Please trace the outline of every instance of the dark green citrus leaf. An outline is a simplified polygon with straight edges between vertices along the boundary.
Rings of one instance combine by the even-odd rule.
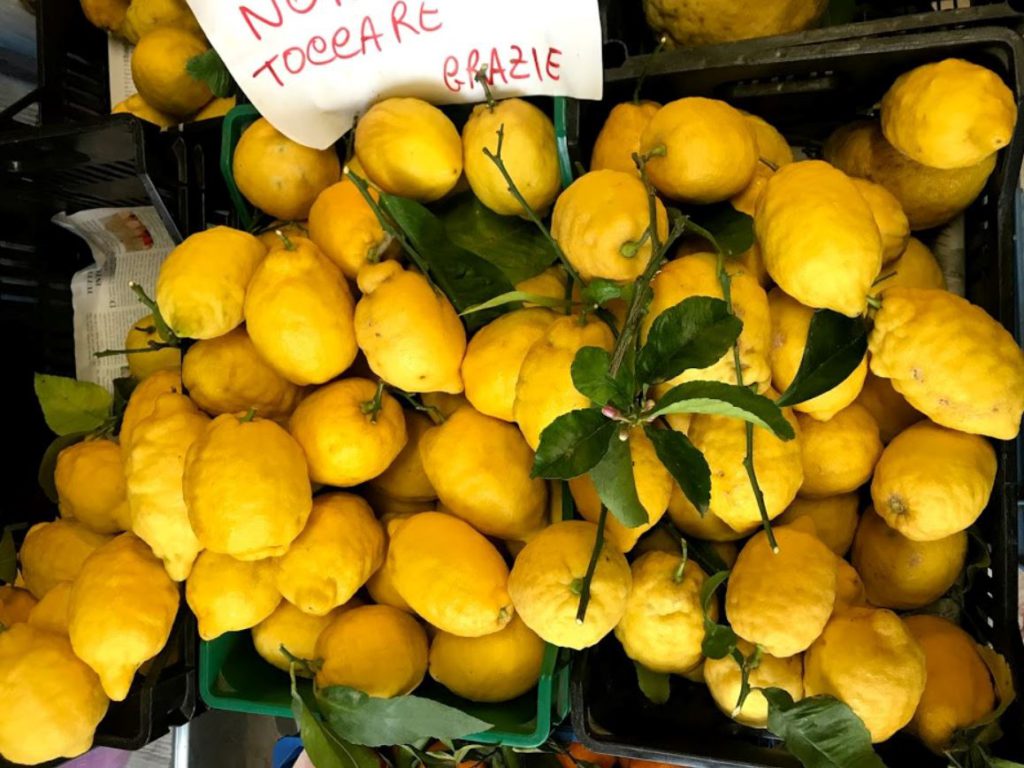
[[[809,328],[807,342],[799,369],[793,381],[776,402],[781,406],[790,406],[805,402],[832,389],[843,381],[859,366],[867,351],[867,327],[863,318],[850,318],[833,311],[819,309],[814,313]]]
[[[655,319],[637,361],[637,376],[643,383],[655,383],[670,380],[686,370],[706,368],[721,359],[736,342],[742,327],[741,321],[729,313],[724,301],[710,297],[694,296],[686,299],[662,313]]]
[[[769,430],[784,441],[795,437],[794,429],[775,402],[746,388],[721,382],[703,381],[682,383],[670,390],[658,401],[650,415],[654,417],[677,413],[713,414],[737,418]]]
[[[559,417],[543,430],[530,476],[548,479],[561,479],[568,480],[586,473],[601,461],[616,430],[616,423],[608,419],[596,407],[572,411]]]
[[[710,502],[711,484],[710,468],[704,456],[683,433],[669,429],[658,429],[648,424],[644,431],[653,444],[659,459],[676,481],[687,498],[703,517]]]
[[[620,439],[617,428],[618,424],[611,422],[615,428],[609,441],[607,451],[599,463],[590,470],[590,476],[601,500],[611,514],[615,516],[624,526],[632,528],[645,524],[649,521],[648,515],[638,498],[633,471],[629,441]]]

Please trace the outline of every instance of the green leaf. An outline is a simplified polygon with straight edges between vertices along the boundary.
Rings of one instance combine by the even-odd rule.
[[[623,286],[613,281],[601,278],[595,278],[583,287],[581,294],[583,302],[596,305],[603,305],[612,300],[622,297],[627,289]]]
[[[729,313],[725,302],[711,297],[695,296],[686,299],[662,313],[655,319],[637,361],[637,375],[643,383],[656,383],[672,379],[687,369],[700,369],[708,367],[722,358],[735,343],[742,329],[741,321]]]
[[[700,602],[703,616],[705,635],[702,644],[702,654],[708,658],[719,659],[726,657],[736,648],[738,641],[737,637],[730,627],[715,623],[710,617],[710,613],[718,587],[728,579],[731,571],[721,570],[711,575],[703,582],[700,592]]]
[[[390,698],[375,698],[355,689],[343,686],[333,686],[317,690],[317,697],[326,720],[336,732],[351,742],[371,747],[408,743],[424,738],[457,739],[491,729],[492,725],[452,707],[431,699],[409,695]]]
[[[704,456],[683,433],[669,429],[658,429],[648,424],[645,428],[646,434],[653,444],[659,459],[679,485],[685,496],[703,517],[710,503],[711,485],[710,468]]]
[[[713,414],[737,418],[769,430],[779,438],[785,440],[793,439],[795,432],[777,404],[747,388],[721,382],[703,381],[682,383],[670,390],[657,402],[649,416],[654,417],[677,413]]]
[[[211,48],[207,51],[190,59],[186,65],[186,71],[194,79],[204,82],[215,96],[222,98],[229,97],[233,91],[233,81],[229,71],[221,59],[217,51]]]
[[[365,747],[349,743],[331,731],[330,727],[323,722],[315,711],[315,702],[309,703],[297,688],[294,669],[291,669],[291,691],[293,715],[299,728],[303,745],[313,764],[318,768],[379,768],[380,763],[375,752]]]
[[[670,679],[669,674],[654,672],[638,662],[634,662],[637,676],[638,686],[646,698],[655,704],[665,704],[670,696]]]
[[[832,389],[847,378],[861,363],[867,351],[867,327],[863,318],[850,318],[833,311],[818,309],[813,315],[801,364],[793,381],[776,402],[781,406],[791,406],[807,401]]]
[[[454,244],[480,257],[498,268],[513,285],[539,274],[557,259],[557,254],[541,231],[530,222],[517,216],[503,216],[493,212],[471,194],[464,194],[457,199],[440,215],[448,236]]]
[[[90,432],[103,426],[110,414],[112,402],[112,396],[106,389],[90,382],[79,381],[72,378],[36,373],[34,377],[35,392],[48,427],[57,435],[65,435],[77,432]]]
[[[713,205],[702,206],[694,211],[698,214],[695,221],[691,219],[687,226],[706,238],[716,250],[720,249],[726,256],[738,256],[753,246],[755,239],[752,217],[735,209],[727,201]]]
[[[799,759],[805,768],[884,768],[884,763],[874,751],[868,731],[861,719],[845,704],[830,696],[815,696],[794,702],[789,693],[779,688],[769,688],[761,690],[769,702],[768,729],[783,740],[789,752]]]
[[[13,584],[17,576],[17,560],[12,528],[6,526],[0,538],[0,583]]]
[[[616,423],[607,418],[596,408],[575,410],[558,417],[542,431],[530,477],[568,480],[584,474],[598,464],[607,452],[609,444],[616,431]]]
[[[63,449],[82,441],[88,436],[89,432],[76,432],[54,438],[44,453],[39,466],[37,477],[39,486],[51,502],[58,503],[58,496],[55,484],[55,468],[58,455]]]
[[[463,317],[479,312],[496,308],[510,304],[518,304],[526,302],[541,306],[563,308],[570,304],[566,300],[537,295],[527,292],[515,290],[502,294],[480,304],[472,306],[459,313]]]
[[[625,379],[628,366],[622,366],[619,381],[610,375],[611,355],[607,350],[597,347],[585,347],[578,350],[571,367],[571,376],[575,388],[598,406],[603,406],[611,402],[624,409],[632,399],[633,393]]]
[[[648,513],[640,503],[635,485],[629,440],[621,440],[615,428],[612,433],[605,456],[590,470],[590,476],[601,500],[611,514],[615,516],[624,526],[632,528],[645,524],[649,521]]]

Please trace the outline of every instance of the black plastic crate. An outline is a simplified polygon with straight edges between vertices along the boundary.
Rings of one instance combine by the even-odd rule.
[[[685,96],[715,96],[763,117],[812,155],[833,128],[871,112],[894,78],[920,64],[956,55],[989,67],[1001,74],[1020,102],[1024,94],[1024,39],[1006,28],[982,27],[868,39],[844,40],[784,47],[753,41],[631,58],[622,68],[607,72],[604,102],[570,101],[566,110],[567,139],[573,159],[588,164],[594,140],[612,105],[631,99],[638,77],[647,72],[642,97],[665,102]],[[651,704],[638,689],[634,667],[613,637],[577,657],[572,687],[572,715],[575,734],[595,751],[653,760],[676,762],[695,768],[714,766],[798,766],[768,733],[740,726],[720,713],[704,687],[673,676],[671,699],[664,705]],[[965,213],[967,296],[1009,328],[1019,343],[1024,339],[1021,296],[1024,262],[1015,239],[1018,181],[1024,144],[1024,112],[1011,145],[1000,153],[999,163],[980,197]],[[1011,662],[1018,692],[1024,688],[1024,651],[1017,622],[1018,521],[1024,440],[996,443],[999,467],[992,499],[977,525],[991,552],[992,567],[979,575],[966,600],[965,623]],[[889,766],[946,765],[908,735],[898,735],[878,749]],[[1020,761],[1024,756],[1024,710],[1018,700],[1002,720],[1006,735],[995,751],[1002,756]]]

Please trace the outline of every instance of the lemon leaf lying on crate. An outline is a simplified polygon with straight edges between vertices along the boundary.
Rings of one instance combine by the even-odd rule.
[[[658,315],[651,327],[648,337],[637,358],[637,374],[642,382],[652,384],[667,381],[674,378],[686,370],[706,368],[722,358],[735,343],[742,329],[742,322],[730,313],[725,302],[719,299],[695,295],[686,299]]]
[[[297,688],[294,668],[290,671],[291,679],[291,691],[293,715],[299,728],[303,745],[311,760],[316,768],[379,768],[380,763],[375,752],[365,747],[351,744],[334,734],[315,712],[315,702],[309,704]]]
[[[38,472],[38,482],[40,487],[51,502],[58,503],[58,496],[55,484],[55,473],[57,457],[61,451],[68,447],[84,440],[89,432],[75,432],[66,435],[62,435],[53,440],[46,450],[41,460]]]
[[[230,96],[234,90],[232,77],[216,50],[210,49],[204,53],[194,57],[187,62],[186,70],[192,78],[204,82],[210,90],[216,97],[223,98]]]
[[[656,704],[663,704],[667,702],[670,696],[670,678],[668,674],[655,672],[637,662],[633,662],[636,669],[638,687],[647,699]]]
[[[112,404],[112,396],[107,390],[96,384],[67,377],[36,373],[34,377],[34,389],[48,427],[58,435],[66,435],[77,432],[90,432],[103,426],[109,417]]]
[[[863,317],[850,318],[830,310],[818,309],[812,316],[805,349],[797,374],[790,385],[777,400],[779,406],[791,406],[804,402],[830,390],[843,381],[859,366],[867,351],[868,330]]]
[[[317,690],[317,699],[321,711],[330,727],[345,740],[369,747],[411,743],[428,737],[456,739],[491,729],[493,725],[432,699],[410,695],[387,698],[371,697],[361,691],[345,686],[331,686]]]
[[[783,739],[789,752],[799,759],[804,768],[884,768],[885,765],[873,749],[869,732],[861,719],[844,703],[830,696],[814,696],[795,702],[787,691],[777,688],[766,688],[761,691],[769,702],[768,730]]]

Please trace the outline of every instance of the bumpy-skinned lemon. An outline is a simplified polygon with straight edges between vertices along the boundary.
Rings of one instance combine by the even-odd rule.
[[[735,41],[801,31],[813,25],[824,12],[827,6],[826,0],[772,0],[752,6],[735,0],[645,0],[643,4],[648,22],[656,34],[665,33],[677,46],[684,46]]]
[[[614,344],[613,332],[602,322],[593,318],[582,322],[580,316],[561,316],[551,324],[543,335],[531,346],[523,360],[516,386],[514,409],[515,420],[531,448],[537,450],[543,430],[562,414],[591,405],[589,399],[576,390],[571,377],[571,365],[579,349],[590,346],[611,350]]]
[[[424,469],[441,502],[454,514],[465,520],[482,533],[504,539],[525,540],[546,524],[547,502],[547,486],[543,479],[531,477],[534,455],[516,426],[482,414],[471,407],[463,407],[424,435],[419,448]]]
[[[355,138],[356,156],[371,181],[386,192],[424,202],[436,201],[453,189],[460,179],[463,169],[463,152],[462,141],[453,123],[440,110],[424,101],[413,98],[390,98],[373,105],[360,119],[356,127]]]
[[[457,394],[463,391],[460,369],[466,349],[465,330],[454,308],[444,294],[436,290],[422,274],[404,269],[397,262],[387,261],[365,267],[359,274],[358,287],[363,294],[354,310],[356,339],[372,370],[385,381],[408,392],[444,392]]]
[[[404,414],[407,436],[407,443],[384,472],[370,481],[370,486],[382,494],[397,501],[430,502],[438,497],[425,469],[420,454],[419,446],[423,436],[435,426],[434,422],[427,416],[417,411],[406,410]]]
[[[135,427],[140,422],[152,414],[156,402],[163,394],[182,393],[183,389],[180,371],[159,371],[136,385],[130,396],[123,415],[118,440],[122,454],[122,458],[126,459]]]
[[[27,618],[28,623],[45,630],[68,636],[69,610],[73,582],[61,582],[47,593],[38,603],[33,606]],[[5,623],[0,616],[0,623]]]
[[[341,179],[341,164],[333,148],[318,150],[294,142],[276,129],[265,118],[260,118],[246,129],[236,145],[232,162],[234,180],[241,194],[257,208],[275,218],[287,221],[308,219],[313,203],[321,193]]]
[[[820,160],[807,160],[784,166],[769,179],[755,211],[755,231],[767,271],[774,281],[788,294],[808,307],[829,309],[854,318],[865,311],[868,293],[882,266],[882,241],[870,207],[851,179],[839,170]]]
[[[596,278],[627,282],[637,279],[647,266],[652,256],[652,244],[646,234],[650,227],[650,209],[646,188],[636,175],[614,170],[597,170],[585,174],[573,182],[558,198],[552,218],[552,234],[581,278],[586,281]],[[662,242],[668,233],[668,215],[659,199],[656,203],[658,236]]]
[[[367,379],[351,378],[337,381],[320,388],[304,399],[291,416],[288,429],[302,448],[309,466],[310,477],[317,482],[340,487],[351,487],[375,478],[387,469],[407,443],[405,419],[401,406],[392,396]],[[377,394],[381,397],[379,410],[374,411]]]
[[[798,496],[776,520],[777,524],[784,525],[806,517],[813,521],[817,536],[837,555],[841,557],[848,551],[852,543],[858,522],[859,501],[857,494],[853,492],[818,498],[807,498]]]
[[[21,624],[0,633],[0,686],[5,691],[0,703],[0,756],[19,764],[35,765],[62,758],[73,758],[91,749],[96,728],[106,713],[109,702],[94,671],[76,657],[66,637],[26,624]]]
[[[1007,440],[1018,435],[1024,406],[1024,354],[1009,332],[983,310],[960,297],[943,290],[926,290],[897,287],[887,290],[869,339],[872,373],[890,380],[895,390],[904,396],[911,405],[937,423],[956,430]],[[958,329],[954,336],[947,333],[950,328]]]
[[[772,385],[782,393],[791,384],[800,368],[806,346],[813,310],[800,304],[777,287],[768,293],[771,321],[770,361],[772,370]],[[830,419],[853,402],[861,391],[868,367],[866,357],[844,380],[828,391],[796,405],[794,409],[822,421]]]
[[[886,140],[877,121],[859,121],[837,129],[824,144],[824,158],[848,174],[869,179],[887,188],[900,203],[913,230],[929,229],[949,222],[965,209],[978,197],[995,167],[997,156],[995,152],[971,166],[945,170],[922,165],[900,152]]]
[[[515,285],[516,290],[542,297],[558,300],[564,300],[566,293],[567,273],[563,267],[556,265],[520,282]],[[524,308],[533,308],[539,305],[524,301]]]
[[[117,32],[123,27],[130,0],[81,0],[80,5],[88,21],[96,27]]]
[[[898,257],[906,247],[910,234],[910,224],[898,200],[883,186],[863,178],[851,177],[851,180],[869,207],[881,238],[883,250],[883,263],[889,263]]]
[[[246,330],[261,357],[282,376],[297,385],[321,384],[334,378],[350,366],[358,353],[354,324],[354,300],[344,275],[310,240],[297,238],[291,241],[291,246],[271,251],[255,271],[247,292],[245,306]]]
[[[93,552],[110,540],[109,536],[99,534],[73,520],[60,519],[52,522],[35,524],[27,533],[19,552],[21,571],[26,587],[36,599],[40,599],[62,581],[75,581],[84,563]]]
[[[861,577],[855,568],[848,562],[841,558],[837,558],[837,586],[834,613],[845,611],[852,607],[862,607],[868,605],[865,586]]]
[[[643,534],[657,524],[667,510],[674,483],[671,475],[657,456],[653,444],[641,428],[630,429],[628,440],[633,471],[633,476],[638,498],[647,514],[647,521],[635,527],[627,527],[611,514],[606,517],[606,536],[624,553],[628,553]],[[569,486],[578,511],[583,518],[596,524],[599,519],[602,503],[596,488],[588,473],[569,480]]]
[[[584,623],[576,622],[581,589],[596,539],[597,526],[590,522],[571,520],[557,523],[543,530],[529,542],[516,559],[509,580],[509,592],[517,612],[527,626],[548,642],[563,647],[579,649],[594,645],[615,628],[624,615],[632,580],[629,564],[613,542],[605,541],[597,561],[590,587],[590,599]]]
[[[609,113],[595,141],[590,164],[590,171],[607,169],[637,175],[639,171],[633,157],[634,153],[639,155],[641,136],[654,115],[661,107],[659,103],[651,101],[623,102],[614,106]]]
[[[359,607],[343,612],[320,634],[316,644],[316,656],[324,662],[316,676],[316,685],[321,688],[336,685],[355,688],[375,697],[386,698],[409,694],[422,682],[428,666],[428,639],[423,627],[408,613],[389,606],[373,605]]]
[[[651,119],[641,137],[640,153],[665,152],[651,157],[647,164],[648,177],[659,192],[671,198],[702,204],[726,200],[744,189],[752,179],[758,160],[758,150],[753,130],[740,112],[722,101],[700,97],[688,97],[665,104]]]
[[[179,589],[166,573],[163,565],[142,540],[127,532],[115,538],[96,551],[86,562],[73,584],[69,607],[69,633],[74,652],[99,675],[105,692],[115,702],[126,698],[136,671],[164,648],[171,631],[179,604]]]
[[[258,418],[247,420],[231,415],[222,415],[213,420],[188,451],[182,485],[192,527],[204,548],[243,560],[256,560],[283,554],[305,526],[312,507],[310,479],[302,448],[285,430],[274,422]]]
[[[1011,91],[994,71],[956,57],[922,65],[898,77],[881,101],[881,126],[886,139],[900,151],[917,162],[940,169],[961,168],[973,165],[1009,144],[1017,119],[1016,101]]]
[[[36,599],[29,590],[11,585],[2,585],[0,589],[0,623],[9,628],[15,624],[28,621],[31,613],[38,604]],[[61,586],[71,582],[61,582],[49,590],[48,594]]]
[[[148,32],[139,39],[132,53],[131,62],[132,78],[139,94],[146,102],[162,112],[175,117],[183,118],[197,111],[214,97],[206,82],[193,77],[186,69],[190,60],[205,53],[210,48],[201,35],[195,32],[173,27],[160,27]]]
[[[726,270],[730,277],[732,302],[735,313],[743,325],[738,341],[740,353],[740,364],[744,385],[755,385],[759,391],[767,386],[772,376],[768,358],[771,325],[767,295],[754,276],[737,263],[731,261],[726,263]],[[723,294],[717,271],[717,258],[711,253],[699,252],[683,256],[667,263],[652,282],[653,296],[649,310],[643,321],[642,331],[644,340],[657,317],[686,299],[695,296],[706,296],[722,300]],[[686,370],[670,382],[674,385],[688,381],[707,380],[737,383],[734,355],[731,349],[717,361],[706,368]]]
[[[967,549],[967,533],[962,531],[932,541],[913,541],[889,526],[870,508],[862,516],[853,545],[852,562],[863,581],[867,598],[872,604],[882,607],[905,610],[920,608],[939,598],[952,586],[964,565]]]
[[[286,600],[282,600],[272,614],[252,628],[253,645],[262,658],[277,668],[288,672],[292,662],[285,654],[282,647],[292,656],[311,661],[316,659],[316,643],[321,632],[346,610],[356,606],[358,601],[337,608],[323,616],[314,616],[301,611]],[[297,676],[307,677],[311,676],[303,665],[296,665],[295,671]]]
[[[863,387],[855,402],[865,408],[871,413],[879,427],[880,437],[883,443],[887,445],[897,435],[908,427],[924,418],[922,414],[911,406],[902,395],[894,390],[889,380],[875,376],[869,369]]]
[[[199,122],[205,120],[215,119],[227,115],[237,104],[237,98],[233,96],[231,97],[216,97],[216,96],[194,115],[190,118],[190,122]]]
[[[409,612],[413,612],[407,601],[402,597],[394,583],[393,573],[388,560],[386,556],[384,563],[374,573],[367,582],[366,587],[374,602],[395,607]],[[390,539],[403,521],[416,512],[411,512],[400,516],[394,516],[385,521],[386,536],[388,541],[386,552],[390,550]]]
[[[985,438],[944,428],[924,420],[902,432],[887,446],[875,470],[870,492],[877,512],[891,526],[909,538],[919,541],[930,541],[964,530],[976,520],[988,502],[996,476],[997,464],[995,450]]]
[[[278,561],[277,586],[283,596],[304,611],[316,615],[325,615],[333,609],[349,601],[383,563],[385,555],[385,533],[369,505],[360,497],[346,493],[332,493],[317,497],[305,528]]]
[[[759,199],[769,178],[777,169],[794,161],[792,149],[782,135],[768,122],[757,116],[744,112],[744,117],[754,133],[758,151],[758,161],[752,178],[745,188],[731,198],[730,203],[736,210],[753,216]]]
[[[899,257],[884,267],[883,272],[887,277],[877,285],[882,293],[891,288],[902,287],[925,289],[946,289],[946,281],[941,267],[931,250],[919,240],[912,237]]]
[[[808,650],[804,658],[804,683],[806,696],[831,695],[847,704],[864,723],[874,743],[883,742],[910,721],[921,698],[926,678],[925,656],[920,646],[897,615],[887,610],[862,607],[847,610],[833,616],[821,635]]]
[[[441,631],[436,633],[431,644],[429,659],[430,676],[456,694],[471,701],[488,702],[499,702],[511,700],[527,692],[536,685],[540,675],[545,649],[544,641],[528,628],[518,616],[514,616],[504,629],[482,637],[464,638]]]
[[[760,532],[751,538],[740,552],[728,582],[725,605],[726,615],[737,635],[753,643],[760,643],[767,652],[781,658],[792,656],[808,648],[821,633],[832,613],[836,595],[837,559],[833,552],[816,536],[788,525],[774,529],[779,551],[774,554],[764,531]]]
[[[240,327],[214,339],[200,341],[190,346],[185,356],[182,368],[182,378],[192,400],[205,411],[215,416],[227,413],[244,414],[251,408],[263,417],[275,419],[286,417],[293,411],[301,396],[301,389],[281,375],[262,358],[245,329]]]
[[[668,513],[674,525],[687,535],[696,538],[716,542],[730,542],[742,538],[751,531],[738,532],[728,525],[710,510],[702,516],[694,506],[688,501],[678,485],[674,483],[668,509]]]
[[[463,161],[466,179],[475,196],[487,207],[501,215],[525,215],[526,211],[509,190],[509,185],[495,163],[484,152],[484,148],[497,155],[500,128],[503,132],[500,157],[516,187],[531,209],[540,213],[545,213],[558,196],[561,186],[554,126],[550,118],[535,106],[521,99],[501,100],[494,105],[482,104],[475,106],[462,131]]]
[[[802,414],[797,415],[800,426],[800,442],[804,479],[799,492],[802,496],[814,498],[828,497],[853,491],[869,480],[883,449],[877,424],[867,409],[854,403],[840,411],[827,421],[820,421]]]
[[[137,43],[140,37],[155,29],[162,27],[173,27],[187,30],[202,35],[202,29],[185,0],[134,0],[127,9],[121,31],[130,42]]]
[[[477,637],[495,632],[507,625],[514,613],[508,590],[508,569],[498,550],[481,534],[460,518],[438,512],[424,512],[408,517],[391,535],[387,557],[387,565],[399,594],[420,616],[439,629],[463,637]]]
[[[541,307],[514,311],[501,316],[479,330],[468,343],[461,370],[466,397],[476,410],[484,414],[507,421],[514,421],[515,390],[523,360],[533,343],[539,339],[558,316],[553,312]],[[564,296],[564,287],[559,295]]]
[[[749,683],[752,688],[742,707],[737,710],[742,681],[742,673],[738,662],[730,655],[717,659],[707,659],[704,664],[704,679],[715,702],[723,713],[740,723],[755,728],[767,728],[769,703],[760,689],[772,687],[786,690],[795,701],[802,699],[804,694],[803,677],[803,660],[800,654],[785,658],[779,658],[763,651],[759,665],[749,674]],[[754,651],[754,645],[741,639],[737,647],[744,657],[749,657]]]
[[[111,114],[127,113],[163,128],[167,128],[179,124],[179,118],[165,114],[147,103],[139,94],[135,93],[117,104],[111,110]]]
[[[242,323],[246,290],[257,266],[266,254],[266,249],[258,239],[248,233],[226,227],[217,227],[191,236],[171,252],[161,267],[156,287],[156,299],[163,316],[177,336],[205,340],[225,334]]]
[[[955,730],[974,724],[995,708],[995,692],[988,668],[979,652],[979,645],[962,629],[946,619],[923,614],[906,617],[904,624],[924,651],[927,672],[925,689],[908,729],[919,737],[933,751],[940,753],[949,746]]]
[[[702,659],[701,646],[705,634],[700,592],[707,575],[694,561],[684,561],[681,555],[654,551],[641,556],[632,563],[632,586],[623,615],[614,631],[627,656],[652,671],[664,673],[684,673],[698,665]],[[717,621],[717,603],[708,614],[712,621]]]
[[[376,215],[352,180],[346,177],[319,194],[309,213],[309,237],[342,271],[347,278],[354,280],[362,267],[377,260],[390,243],[390,237],[384,231]],[[379,199],[379,193],[371,188],[370,193],[374,200]]]
[[[133,323],[129,328],[124,344],[125,350],[151,350],[126,355],[131,376],[140,381],[157,371],[180,369],[182,363],[181,350],[177,347],[158,348],[152,345],[166,344],[167,340],[162,337],[156,327],[152,313]]]
[[[80,442],[61,450],[57,457],[54,479],[61,516],[74,519],[98,533],[110,534],[129,529],[131,522],[127,500],[121,450],[117,444],[110,440],[99,439]]]
[[[152,415],[136,427],[125,465],[128,500],[131,513],[132,531],[148,545],[156,556],[162,559],[169,575],[176,581],[183,581],[188,577],[195,559],[203,548],[193,530],[182,489],[182,481],[187,453],[196,440],[204,433],[210,422],[184,395],[168,394],[159,399]]]
[[[190,608],[197,618],[200,637],[209,642],[225,633],[250,629],[271,615],[282,600],[275,583],[276,563],[273,559],[241,561],[229,556],[206,551],[199,556],[187,581],[186,598]]]

